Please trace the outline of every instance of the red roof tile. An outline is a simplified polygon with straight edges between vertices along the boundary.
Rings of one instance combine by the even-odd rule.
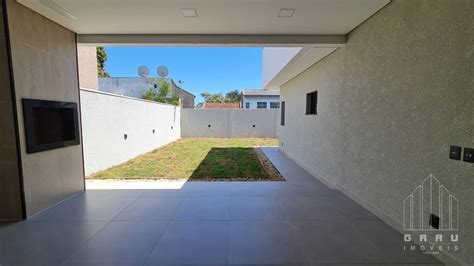
[[[204,109],[239,109],[240,107],[240,103],[238,102],[234,103],[204,103],[203,108]]]

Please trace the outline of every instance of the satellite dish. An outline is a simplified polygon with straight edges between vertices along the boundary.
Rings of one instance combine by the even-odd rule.
[[[159,66],[157,69],[157,74],[161,77],[166,77],[168,74],[168,69],[164,66]]]
[[[149,71],[148,67],[141,65],[143,66],[140,66],[137,70],[138,75],[141,77],[147,77],[149,75]]]

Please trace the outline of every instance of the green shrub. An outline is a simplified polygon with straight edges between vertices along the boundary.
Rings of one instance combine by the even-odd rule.
[[[163,78],[150,78],[150,83],[154,86],[146,89],[142,93],[142,98],[146,100],[164,103],[172,104],[178,106],[180,102],[179,96],[177,91],[173,91],[170,98],[169,96],[171,87],[170,83],[167,79],[162,77]]]

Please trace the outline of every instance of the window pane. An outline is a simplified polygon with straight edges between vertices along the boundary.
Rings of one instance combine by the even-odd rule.
[[[266,109],[267,107],[267,102],[257,102],[257,108],[260,109]]]
[[[285,125],[285,102],[283,102],[285,101],[281,102],[281,110],[280,108],[281,114],[281,125]]]
[[[317,102],[318,96],[317,91],[313,91],[315,92],[309,93],[306,96],[306,114],[317,114]]]
[[[271,102],[270,104],[270,108],[274,109],[279,108],[280,108],[280,103],[278,102]]]

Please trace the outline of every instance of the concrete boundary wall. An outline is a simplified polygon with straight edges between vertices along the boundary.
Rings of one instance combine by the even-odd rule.
[[[176,106],[152,102],[134,98],[91,90],[81,89],[80,93],[81,97],[82,123],[84,153],[85,171],[86,176],[119,164],[145,153],[179,139],[181,135],[180,120],[180,108]]]
[[[216,137],[229,138],[233,137],[248,138],[258,137],[273,138],[277,138],[276,128],[277,118],[279,113],[279,109],[257,109],[253,110],[241,109],[182,109],[182,116],[181,125],[182,133],[182,137]]]

